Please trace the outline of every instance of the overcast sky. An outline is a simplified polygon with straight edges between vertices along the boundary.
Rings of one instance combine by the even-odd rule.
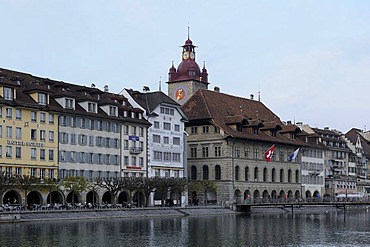
[[[219,86],[222,92],[248,98],[254,93],[256,100],[260,90],[261,101],[284,121],[302,122],[318,128],[327,127],[345,132],[354,127],[361,129],[370,129],[370,1],[282,1],[251,1],[185,0],[181,1],[147,0],[74,1],[44,0],[0,0],[1,45],[0,56],[0,67],[29,73],[34,75],[77,84],[89,86],[93,83],[102,90],[106,83],[111,92],[118,92],[125,88],[141,90],[145,84],[153,91],[158,90],[160,80],[163,92],[167,92],[168,71],[173,60],[176,67],[181,61],[181,47],[187,38],[187,30],[190,25],[190,37],[197,48],[196,59],[201,68],[204,60],[209,74],[209,89]]]

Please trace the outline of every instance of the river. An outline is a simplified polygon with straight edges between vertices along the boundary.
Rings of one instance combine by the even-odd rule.
[[[212,216],[167,217],[94,220],[49,222],[37,222],[0,224],[0,246],[21,247],[38,246],[42,247],[55,246],[77,247],[130,246],[138,247],[143,246],[203,246],[287,246],[370,246],[370,212],[357,212],[337,213],[331,213],[311,214],[307,213],[297,214],[286,213],[278,214],[225,215]]]

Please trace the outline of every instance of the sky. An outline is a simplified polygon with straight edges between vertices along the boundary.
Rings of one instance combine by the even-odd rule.
[[[307,1],[297,0],[263,1],[235,0],[231,1],[209,0],[170,0],[88,0],[73,1],[49,0],[0,0],[1,16],[0,67],[28,73],[33,75],[81,85],[89,86],[93,83],[101,89],[108,84],[110,92],[119,93],[124,87],[142,91],[143,86],[148,86],[151,91],[157,91],[160,85],[163,92],[167,93],[168,71],[173,61],[176,68],[181,61],[181,47],[187,38],[189,26],[190,38],[196,46],[196,61],[202,67],[204,61],[208,72],[211,91],[216,86],[224,93],[247,98],[253,93],[256,100],[260,94],[260,100],[284,121],[301,122],[312,127],[335,129],[345,133],[352,128],[370,130],[370,93],[370,1],[316,0]]]

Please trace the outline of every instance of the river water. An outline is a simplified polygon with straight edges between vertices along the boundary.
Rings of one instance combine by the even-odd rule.
[[[283,214],[222,215],[216,216],[197,216],[164,218],[166,217],[126,219],[90,220],[74,221],[0,224],[0,246],[20,247],[39,246],[45,247],[52,246],[80,247],[123,246],[169,246],[173,247],[180,246],[263,246],[370,246],[370,212],[346,212],[348,213],[296,214],[287,213]]]

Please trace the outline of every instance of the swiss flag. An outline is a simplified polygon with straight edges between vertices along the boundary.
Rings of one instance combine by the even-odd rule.
[[[274,145],[270,147],[264,154],[266,162],[270,162],[272,157],[274,153],[274,146],[276,145]]]

